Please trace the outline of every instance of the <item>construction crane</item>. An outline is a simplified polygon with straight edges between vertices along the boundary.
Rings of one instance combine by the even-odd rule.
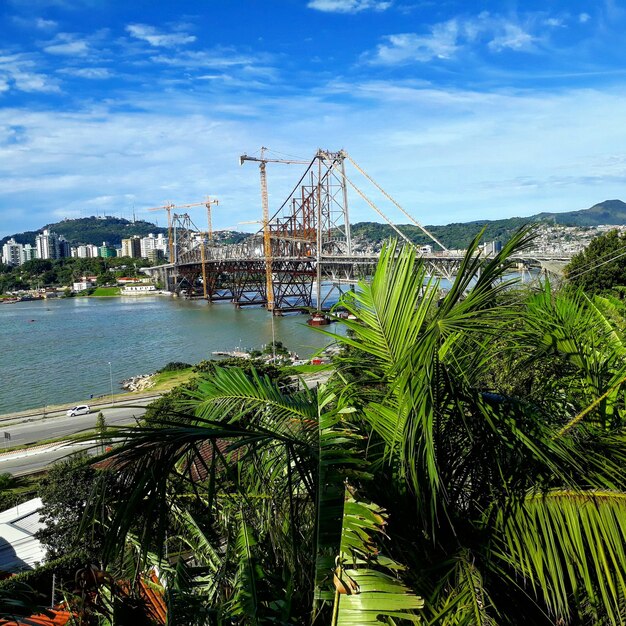
[[[205,203],[204,203],[207,209],[208,234],[208,241],[212,241],[213,237],[212,220],[212,211],[211,207],[213,204],[218,205],[220,200],[216,199],[211,199],[208,195]]]
[[[266,266],[266,295],[267,301],[266,308],[273,312],[274,308],[274,301],[272,267],[271,238],[269,224],[269,209],[267,185],[266,167],[266,163],[299,164],[309,165],[309,161],[278,159],[273,159],[265,158],[266,147],[261,147],[260,153],[260,157],[249,156],[246,154],[241,155],[239,159],[240,167],[246,161],[250,161],[259,162],[262,209],[262,218],[264,238],[264,250]]]
[[[207,200],[203,202],[190,203],[181,205],[175,205],[171,203],[156,207],[145,209],[147,211],[159,211],[163,210],[167,211],[168,225],[168,238],[169,260],[170,263],[175,262],[174,255],[174,249],[172,231],[173,226],[172,223],[171,210],[175,208],[178,209],[206,205],[210,212],[210,200],[207,197]],[[210,213],[209,214],[209,221],[210,219]]]
[[[211,242],[213,237],[212,220],[212,212],[211,207],[213,204],[218,205],[219,203],[218,199],[211,199],[208,195],[205,203],[204,203],[207,209],[207,220],[208,224],[207,239],[207,243]],[[203,298],[208,301],[207,283],[206,260],[205,255],[204,236],[201,245],[201,261],[203,280]]]

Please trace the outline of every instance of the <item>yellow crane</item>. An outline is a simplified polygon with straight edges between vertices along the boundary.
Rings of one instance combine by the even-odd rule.
[[[269,224],[269,209],[267,185],[266,166],[267,163],[300,164],[310,165],[308,161],[266,158],[265,153],[268,149],[262,146],[260,152],[260,157],[255,157],[244,154],[240,156],[239,161],[240,165],[243,165],[245,161],[250,161],[259,162],[262,209],[262,218],[264,238],[264,251],[266,266],[266,292],[267,302],[266,306],[268,310],[273,311],[274,307],[271,240]]]
[[[208,196],[205,204],[207,211],[208,230],[207,235],[208,242],[211,242],[213,237],[212,222],[212,212],[211,207],[213,204],[218,205],[219,203],[218,199],[212,199]],[[208,301],[207,283],[206,262],[204,241],[201,241],[201,261],[203,280],[203,298]]]
[[[207,209],[208,234],[209,241],[212,241],[213,236],[212,221],[212,211],[211,207],[213,204],[218,205],[220,200],[216,199],[211,199],[208,195],[205,203],[204,203]]]

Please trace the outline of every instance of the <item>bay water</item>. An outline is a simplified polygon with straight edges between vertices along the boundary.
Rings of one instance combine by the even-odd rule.
[[[204,301],[189,301],[159,296],[51,299],[0,305],[0,414],[36,407],[84,401],[93,396],[110,393],[112,380],[114,394],[120,391],[119,382],[131,376],[153,372],[172,361],[180,361],[193,364],[213,357],[211,352],[261,347],[272,341],[272,316],[261,308],[236,309],[231,303],[208,304]],[[274,336],[302,358],[306,358],[329,343],[329,338],[306,325],[307,315],[274,317]]]

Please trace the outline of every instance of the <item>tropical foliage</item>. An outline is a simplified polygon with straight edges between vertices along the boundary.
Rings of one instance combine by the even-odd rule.
[[[566,275],[571,283],[590,294],[603,293],[615,291],[623,297],[626,286],[626,237],[617,230],[613,230],[592,240],[584,250],[573,257],[566,269]]]
[[[126,443],[113,455],[121,498],[105,494],[94,507],[95,518],[107,528],[109,556],[122,553],[129,540],[166,562],[171,623],[223,624],[397,624],[421,621],[426,624],[609,624],[626,622],[626,460],[623,383],[626,378],[621,310],[610,300],[592,300],[579,292],[555,292],[548,283],[532,295],[514,291],[504,278],[512,255],[530,243],[529,233],[519,232],[492,261],[482,262],[474,239],[453,285],[444,297],[410,248],[385,247],[374,280],[344,298],[341,305],[357,318],[343,321],[349,332],[332,336],[346,347],[332,379],[317,389],[285,387],[253,371],[217,368],[176,402],[176,415],[153,426],[125,431]]]

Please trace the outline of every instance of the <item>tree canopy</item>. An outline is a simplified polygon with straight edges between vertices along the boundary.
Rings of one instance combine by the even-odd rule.
[[[119,489],[117,499],[104,490],[91,513],[107,530],[108,556],[123,555],[129,543],[140,547],[147,562],[158,560],[168,581],[171,620],[187,624],[329,624],[424,623],[448,626],[484,624],[623,624],[626,620],[626,411],[622,389],[626,376],[623,314],[609,301],[544,285],[534,293],[513,292],[504,277],[512,256],[530,243],[526,232],[519,232],[492,261],[473,255],[479,240],[474,240],[445,298],[412,249],[385,248],[373,281],[346,295],[340,304],[356,318],[341,321],[350,332],[332,337],[348,348],[332,379],[316,389],[285,387],[253,370],[217,367],[173,401],[174,419],[161,414],[158,425],[126,430],[124,446],[111,452]]]
[[[566,275],[570,283],[590,294],[603,293],[612,291],[621,293],[626,284],[626,235],[616,230],[613,230],[592,240],[587,248],[573,257],[566,269]]]

